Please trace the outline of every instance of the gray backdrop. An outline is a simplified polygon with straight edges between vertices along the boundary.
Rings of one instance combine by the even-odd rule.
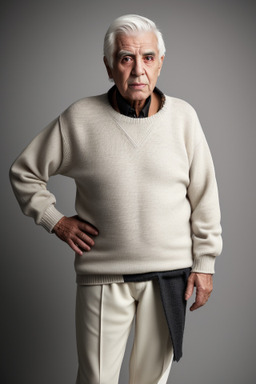
[[[166,42],[167,52],[163,69],[158,85],[167,94],[185,99],[196,108],[205,131],[214,158],[221,200],[224,249],[218,260],[214,282],[215,290],[207,306],[193,313],[188,313],[184,344],[184,356],[180,363],[174,363],[168,383],[183,384],[207,383],[250,384],[255,381],[255,283],[255,159],[255,110],[255,70],[256,66],[255,45],[255,1],[159,0],[123,1],[117,0],[102,1],[11,0],[1,5],[1,26],[2,34],[1,61],[2,72],[1,87],[1,210],[2,214],[1,235],[1,334],[1,383],[29,384],[74,383],[77,369],[74,322],[75,278],[73,267],[73,253],[66,245],[22,215],[9,185],[8,170],[14,159],[35,135],[70,104],[81,97],[105,92],[110,86],[102,61],[102,44],[105,31],[114,18],[126,13],[138,13],[153,19],[162,31]],[[68,215],[74,214],[74,184],[68,179],[56,177],[50,181],[50,187],[58,199],[58,208]],[[127,383],[127,354],[120,379],[121,384]]]

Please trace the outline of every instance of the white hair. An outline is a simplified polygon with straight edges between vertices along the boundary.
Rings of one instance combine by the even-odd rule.
[[[125,35],[133,34],[136,32],[153,32],[156,36],[158,41],[159,59],[165,55],[165,46],[161,32],[159,31],[154,22],[146,18],[139,15],[129,14],[116,18],[109,27],[106,33],[104,40],[104,56],[106,57],[109,67],[113,69],[113,57],[115,48],[116,36],[119,34],[127,34]]]

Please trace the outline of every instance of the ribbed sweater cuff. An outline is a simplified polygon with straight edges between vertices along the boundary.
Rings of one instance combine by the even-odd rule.
[[[52,206],[48,207],[43,216],[39,224],[43,226],[49,233],[52,233],[52,231],[54,227],[57,223],[64,215],[56,209],[54,205],[50,205]]]
[[[206,256],[201,256],[197,258],[195,258],[193,264],[192,268],[192,272],[205,273],[214,274],[215,272],[215,267],[214,269],[216,257],[205,255]]]

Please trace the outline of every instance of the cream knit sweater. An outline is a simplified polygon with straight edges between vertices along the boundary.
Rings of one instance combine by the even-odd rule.
[[[93,224],[99,230],[99,234],[91,251],[80,256],[76,255],[75,267],[79,283],[95,283],[105,281],[122,281],[122,274],[129,274],[164,271],[189,267],[198,272],[213,273],[215,257],[220,254],[222,246],[219,205],[217,188],[211,155],[197,116],[193,108],[184,101],[166,96],[165,105],[156,115],[142,119],[135,119],[120,114],[111,107],[106,94],[80,100],[72,105],[37,136],[12,165],[10,175],[12,186],[22,210],[50,232],[63,215],[55,208],[56,198],[47,189],[47,182],[50,176],[60,174],[74,179],[77,187],[76,210],[79,217]]]

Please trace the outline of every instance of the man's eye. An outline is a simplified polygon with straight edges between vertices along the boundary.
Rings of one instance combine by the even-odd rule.
[[[150,55],[146,56],[145,55],[145,60],[148,61],[153,61],[154,60],[154,56]]]
[[[124,57],[123,57],[121,61],[123,63],[128,63],[132,61],[132,58],[128,56]]]

